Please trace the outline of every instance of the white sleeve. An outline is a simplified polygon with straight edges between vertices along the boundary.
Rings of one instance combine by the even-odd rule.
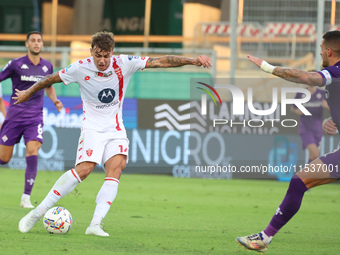
[[[0,98],[4,97],[3,96],[2,91],[2,84],[0,82]]]
[[[323,76],[324,80],[323,78],[323,82],[324,84],[322,85],[328,85],[332,83],[332,77],[329,71],[325,69],[321,70],[323,71],[317,72],[319,73]]]
[[[80,63],[76,62],[74,63],[73,63],[67,67],[59,71],[59,75],[64,84],[67,85],[73,82],[76,82],[77,80],[77,78],[78,72],[77,72],[79,64]]]
[[[129,55],[120,55],[120,57],[123,63],[129,70],[132,73],[136,72],[145,68],[146,66],[147,60],[148,62],[149,57],[144,57]]]

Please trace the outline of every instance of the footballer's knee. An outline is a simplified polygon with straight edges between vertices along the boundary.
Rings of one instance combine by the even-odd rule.
[[[83,163],[78,164],[75,169],[81,180],[84,180],[85,178],[89,176],[89,175],[93,170],[96,164],[92,162],[81,162]]]

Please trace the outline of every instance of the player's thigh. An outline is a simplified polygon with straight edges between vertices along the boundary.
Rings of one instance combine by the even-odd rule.
[[[106,177],[110,177],[118,179],[120,179],[121,174],[125,167],[126,166],[127,156],[122,154],[117,154],[106,161],[104,166],[106,175]]]
[[[13,154],[13,150],[14,146],[8,146],[0,144],[0,159],[5,162],[9,162]]]
[[[33,140],[32,140],[26,143],[26,158],[27,156],[38,155],[38,152],[41,147],[41,142]]]
[[[299,177],[304,183],[308,189],[321,185],[331,183],[337,180],[337,178],[335,178],[331,175],[331,171],[326,164],[324,164],[319,158],[315,160],[314,160],[299,172],[297,174]]]

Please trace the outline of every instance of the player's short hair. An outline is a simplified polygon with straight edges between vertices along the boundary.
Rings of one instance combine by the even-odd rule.
[[[330,31],[326,32],[323,36],[325,46],[329,48],[334,52],[335,52],[337,56],[340,56],[340,31],[334,30],[335,31]]]
[[[91,47],[92,49],[97,48],[101,50],[99,51],[104,51],[109,52],[113,50],[115,45],[114,36],[115,35],[111,32],[101,31],[102,32],[98,32],[92,36],[92,40]]]
[[[30,36],[33,34],[39,34],[42,38],[42,36],[41,32],[37,31],[32,31],[27,34],[26,41],[28,41]]]

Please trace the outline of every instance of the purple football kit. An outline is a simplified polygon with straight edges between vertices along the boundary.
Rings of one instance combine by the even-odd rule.
[[[7,114],[0,133],[0,144],[8,146],[12,146],[20,141],[20,140],[23,135],[25,144],[29,141],[34,140],[41,142],[43,141],[43,110],[44,90],[41,90],[36,93],[26,102],[14,105],[15,100],[11,99],[7,112]],[[38,65],[34,65],[27,56],[25,56],[8,62],[8,63],[0,73],[0,81],[11,78],[12,82],[12,97],[15,96],[15,89],[22,90],[26,90],[45,76],[53,73],[53,67],[51,63],[41,58]]]
[[[319,72],[323,78],[323,85],[326,85],[326,95],[325,95],[330,111],[331,116],[333,121],[336,125],[339,131],[340,127],[340,62],[338,62],[334,65],[326,68]],[[334,178],[340,178],[340,173],[339,169],[340,165],[340,149],[338,149],[332,152],[320,157],[320,159],[327,167],[327,169],[331,171],[331,176]]]
[[[311,95],[311,99],[303,105],[312,115],[307,116],[305,115],[300,116],[299,130],[299,134],[302,140],[304,150],[310,144],[316,144],[318,147],[323,134],[322,128],[323,116],[323,111],[322,102],[325,98],[325,90],[318,89]],[[300,99],[305,95],[302,93],[297,93],[295,98]]]

